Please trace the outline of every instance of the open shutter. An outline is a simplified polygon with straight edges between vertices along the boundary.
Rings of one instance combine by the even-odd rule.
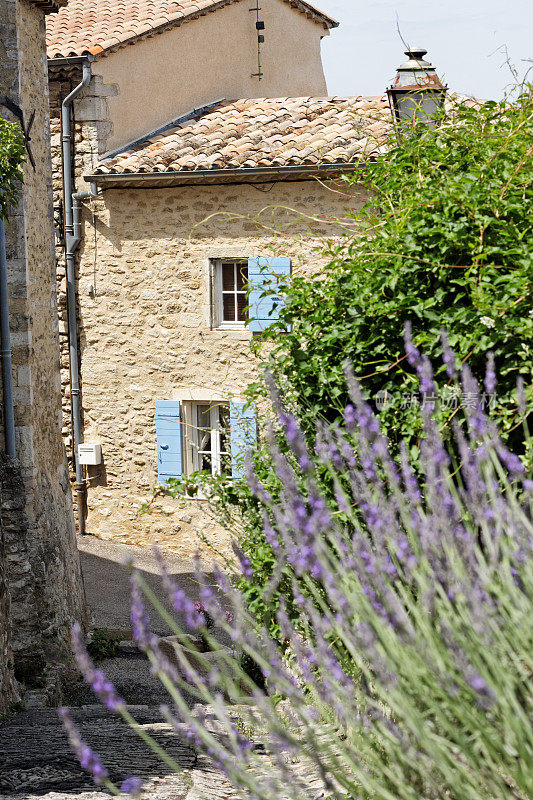
[[[248,261],[249,303],[249,330],[255,333],[262,332],[279,319],[279,311],[283,303],[283,297],[278,292],[278,286],[280,282],[284,282],[291,274],[291,260],[284,258],[253,258]]]
[[[256,410],[254,405],[249,405],[239,402],[230,402],[230,436],[232,475],[233,479],[242,480],[245,476],[245,453],[256,443]]]
[[[183,468],[181,432],[181,410],[179,401],[156,401],[156,423],[158,480],[160,484],[164,484],[171,478],[178,478],[182,476]]]

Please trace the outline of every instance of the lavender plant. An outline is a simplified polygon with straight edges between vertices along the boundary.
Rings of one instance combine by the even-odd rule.
[[[207,753],[243,795],[263,800],[327,797],[337,800],[489,800],[533,798],[533,625],[533,526],[531,520],[533,485],[518,457],[509,451],[483,409],[480,388],[467,366],[458,376],[455,357],[444,340],[445,363],[451,380],[458,380],[470,398],[466,428],[454,430],[461,463],[453,464],[439,434],[432,366],[414,345],[406,329],[406,354],[418,373],[424,404],[424,437],[420,444],[422,479],[414,472],[404,445],[395,461],[373,412],[354,378],[347,372],[351,401],[344,413],[344,426],[319,424],[314,451],[310,452],[296,419],[286,412],[273,387],[273,401],[289,453],[278,448],[279,431],[268,431],[273,460],[284,489],[275,503],[249,467],[249,486],[264,509],[264,533],[277,559],[269,591],[288,573],[300,617],[294,623],[282,605],[277,615],[286,647],[284,652],[250,616],[237,590],[223,572],[218,571],[219,592],[200,577],[202,609],[262,671],[267,689],[253,682],[231,650],[218,647],[210,628],[202,633],[219,656],[215,664],[207,655],[178,645],[173,664],[162,654],[158,639],[150,630],[144,603],[152,602],[185,644],[186,635],[154,597],[139,572],[132,572],[132,615],[136,640],[170,694],[170,705],[161,710],[170,725]],[[89,663],[77,635],[77,663],[111,711],[125,712],[113,689]],[[189,617],[190,628],[200,629],[203,619],[162,567],[163,581],[175,609]],[[335,502],[328,501],[318,478],[325,467],[335,487]],[[484,384],[487,391],[495,391],[494,368],[490,359]],[[185,690],[199,701],[192,710],[185,699]],[[237,551],[250,580],[250,563]],[[243,692],[253,701],[242,703]]]

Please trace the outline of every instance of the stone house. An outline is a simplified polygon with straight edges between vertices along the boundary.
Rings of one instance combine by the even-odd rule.
[[[85,189],[77,261],[77,316],[82,394],[84,483],[87,489],[86,533],[132,543],[156,540],[187,557],[198,547],[197,529],[216,547],[228,539],[209,516],[201,499],[164,503],[160,510],[140,517],[137,512],[156,482],[203,470],[241,475],[243,447],[253,434],[254,423],[242,393],[258,373],[249,349],[252,336],[277,320],[276,303],[263,292],[291,274],[317,274],[325,263],[319,244],[343,229],[331,219],[346,220],[364,201],[364,192],[351,198],[328,183],[377,151],[391,123],[386,98],[328,98],[322,66],[319,42],[338,24],[303,0],[183,0],[140,0],[133,10],[122,0],[74,0],[47,24],[53,146],[56,154],[55,204],[61,237],[60,105],[86,73],[86,83],[73,103],[74,163],[77,189]],[[65,300],[64,255],[58,250],[60,302]],[[69,415],[68,364],[64,358],[65,420]],[[63,430],[72,453],[73,443],[70,425]],[[67,325],[61,325],[66,356]]]
[[[69,658],[69,634],[72,621],[84,618],[83,590],[77,550],[67,460],[61,434],[61,394],[52,201],[52,182],[48,88],[45,42],[45,15],[57,12],[64,0],[0,0],[0,110],[3,117],[24,123],[36,168],[29,160],[24,166],[24,179],[18,206],[12,209],[5,224],[5,245],[10,341],[2,341],[3,373],[0,430],[0,625],[0,708],[13,697],[14,685],[9,677],[13,662],[16,677],[28,680],[40,676],[45,662],[51,658]]]

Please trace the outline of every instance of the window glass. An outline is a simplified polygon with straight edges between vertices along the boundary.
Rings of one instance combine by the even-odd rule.
[[[221,273],[221,279],[218,285],[222,287],[221,310],[221,317],[219,324],[226,322],[243,323],[247,320],[244,310],[247,306],[246,288],[248,280],[248,267],[247,262],[241,261],[222,261],[219,266]]]
[[[227,291],[232,292],[235,290],[235,264],[232,262],[222,262],[222,285],[223,291]]]
[[[235,312],[235,297],[233,293],[223,293],[223,321],[235,321],[236,317]]]
[[[187,467],[187,472],[203,471],[216,475],[222,472],[231,475],[230,417],[229,404],[216,402],[210,403],[193,402],[187,405],[190,410],[190,420],[187,437],[188,452]]]
[[[207,471],[211,472],[212,468],[212,441],[211,418],[210,405],[197,404],[197,442],[199,461],[199,469],[202,471]]]
[[[231,476],[231,457],[230,434],[230,417],[229,406],[225,404],[219,406],[220,442],[220,448],[221,470]]]

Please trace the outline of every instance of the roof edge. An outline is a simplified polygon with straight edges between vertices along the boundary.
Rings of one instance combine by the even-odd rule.
[[[329,175],[337,175],[358,170],[364,165],[360,162],[338,162],[329,164],[325,163],[312,165],[293,165],[282,167],[231,168],[166,172],[108,173],[94,173],[83,176],[85,181],[108,186],[127,183],[128,187],[116,187],[127,188],[148,183],[152,183],[163,188],[169,184],[176,185],[214,184],[231,182],[236,183],[267,182],[282,181],[286,179],[306,179],[323,177]]]
[[[142,145],[154,138],[193,119],[199,118],[225,102],[225,98],[222,98],[200,107],[195,108],[179,117],[136,139],[120,147],[115,150],[104,153],[99,159],[100,163],[104,163],[134,148]]]
[[[30,0],[31,4],[36,7],[40,8],[44,11],[45,15],[53,13],[56,13],[63,7],[67,4],[67,0]]]

